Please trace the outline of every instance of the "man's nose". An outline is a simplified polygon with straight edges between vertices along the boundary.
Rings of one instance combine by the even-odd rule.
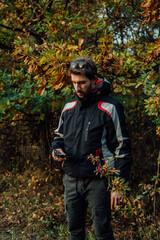
[[[77,91],[81,90],[81,88],[79,84],[76,84],[75,89]]]

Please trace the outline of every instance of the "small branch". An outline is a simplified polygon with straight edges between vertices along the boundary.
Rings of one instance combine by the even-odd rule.
[[[53,0],[50,0],[47,6],[46,11],[50,12],[51,8],[52,8]]]
[[[0,24],[0,27],[6,28],[6,29],[14,31],[23,32],[24,32],[22,29],[18,28],[12,28],[2,24]]]
[[[156,195],[157,185],[157,180],[156,181],[155,179],[154,190],[154,194],[153,209],[153,215],[156,229],[157,239],[158,240],[160,240],[160,238],[159,233],[157,220],[156,215],[156,197],[157,193]],[[158,163],[157,172],[157,178],[158,180],[158,178],[160,174],[160,151],[159,154],[157,161],[158,162],[157,165]]]
[[[146,233],[144,226],[144,224],[142,224],[142,223],[139,219],[141,218],[137,217],[135,217],[135,221],[138,225],[139,229],[140,227],[144,235],[146,240],[150,240],[150,238]],[[131,205],[132,207],[132,201],[128,196],[127,198]],[[139,216],[139,214],[137,210],[135,208],[135,210],[137,214],[137,216]]]
[[[29,30],[25,28],[25,32],[23,29],[19,28],[14,28],[6,26],[7,25],[0,24],[0,27],[2,27],[12,31],[15,31],[25,33],[27,32],[31,34],[30,35],[34,36],[39,44],[42,44],[43,43],[43,39],[42,41],[40,34],[38,34],[32,30]]]
[[[65,5],[64,11],[65,10],[68,8],[68,3],[69,5],[70,0],[66,0]]]

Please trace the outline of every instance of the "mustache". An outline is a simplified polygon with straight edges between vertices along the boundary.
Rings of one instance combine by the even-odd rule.
[[[84,92],[80,90],[75,93],[84,93]]]

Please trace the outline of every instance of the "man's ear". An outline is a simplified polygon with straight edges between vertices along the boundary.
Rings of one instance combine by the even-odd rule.
[[[96,83],[98,79],[97,75],[94,75],[94,78],[92,80],[92,88],[95,88],[96,87]]]

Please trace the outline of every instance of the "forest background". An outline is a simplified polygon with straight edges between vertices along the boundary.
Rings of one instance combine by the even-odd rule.
[[[119,184],[125,195],[123,203],[113,211],[113,226],[116,239],[160,239],[160,188],[159,184],[160,142],[160,0],[154,0],[84,0],[35,0],[17,0],[13,1],[0,0],[0,136],[0,239],[4,240],[11,239],[68,239],[67,223],[64,217],[62,173],[60,164],[53,162],[48,153],[61,110],[65,102],[74,95],[68,72],[70,60],[82,55],[91,55],[97,64],[99,72],[110,81],[112,88],[112,95],[122,103],[125,109],[128,129],[131,138],[134,159],[129,184]],[[87,221],[87,239],[95,239],[90,217]]]

